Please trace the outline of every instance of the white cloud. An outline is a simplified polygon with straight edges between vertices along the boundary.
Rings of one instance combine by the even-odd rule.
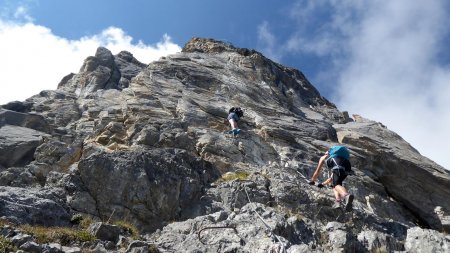
[[[320,75],[312,78],[320,81],[323,87],[337,86],[341,92],[335,93],[331,100],[335,102],[341,110],[346,110],[383,123],[399,134],[427,157],[450,169],[447,143],[450,138],[450,68],[438,58],[440,53],[448,51],[449,22],[449,7],[445,0],[415,1],[402,0],[392,1],[383,1],[379,0],[364,2],[353,0],[344,1],[313,1],[297,1],[289,13],[292,21],[296,24],[296,29],[284,42],[280,42],[280,47],[285,48],[280,58],[288,53],[313,54],[325,61],[330,62],[329,69],[321,70]]]
[[[278,47],[276,43],[276,39],[274,35],[272,33],[269,28],[269,23],[265,20],[263,23],[259,25],[257,30],[258,40],[259,47],[263,48],[263,50],[265,54],[265,56],[275,61],[278,61],[281,57]]]
[[[416,2],[406,1],[376,2],[371,5],[361,21],[361,25],[353,36],[349,37],[349,45],[351,52],[349,59],[350,64],[342,68],[340,83],[342,92],[336,96],[339,105],[348,110],[360,113],[368,117],[382,122],[398,133],[415,147],[424,155],[450,169],[450,158],[447,154],[447,143],[450,138],[450,106],[448,82],[450,81],[450,70],[437,61],[438,48],[447,47],[446,43],[442,43],[445,35],[445,27],[448,21],[443,4],[439,1]]]
[[[27,21],[29,22],[33,22],[34,19],[28,14],[28,8],[25,6],[20,6],[15,10],[14,14],[14,18],[18,20],[22,19]]]
[[[58,83],[64,76],[72,72],[77,73],[85,58],[95,54],[97,47],[104,46],[116,54],[122,51],[129,51],[141,62],[148,63],[166,55],[182,51],[177,44],[173,43],[168,35],[163,35],[162,39],[154,45],[147,45],[141,41],[133,44],[133,38],[125,33],[122,29],[115,27],[108,27],[100,33],[90,36],[86,36],[76,40],[69,40],[56,35],[48,28],[29,22],[15,22],[0,19],[0,68],[3,72],[0,76],[0,105],[15,100],[23,100],[46,89],[56,89]],[[25,9],[19,7],[16,12],[17,17],[31,20]]]

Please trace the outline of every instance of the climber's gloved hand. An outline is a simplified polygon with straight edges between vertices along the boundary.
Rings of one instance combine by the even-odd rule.
[[[308,184],[311,185],[315,185],[315,181],[309,181]]]
[[[323,188],[325,186],[321,183],[320,182],[317,186],[320,188]]]

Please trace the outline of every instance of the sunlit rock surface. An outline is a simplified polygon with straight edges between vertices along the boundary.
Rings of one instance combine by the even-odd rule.
[[[311,252],[424,251],[447,252],[449,243],[450,219],[450,175],[448,171],[420,154],[399,136],[380,123],[357,116],[352,119],[320,94],[300,71],[275,63],[254,50],[238,48],[226,43],[209,39],[193,38],[179,53],[162,58],[147,65],[140,63],[127,51],[114,56],[107,48],[99,48],[95,55],[87,58],[78,73],[66,75],[54,91],[45,91],[22,102],[15,101],[2,106],[0,113],[0,205],[2,218],[18,223],[66,225],[71,215],[84,214],[101,221],[125,220],[136,225],[144,237],[143,241],[130,244],[129,250],[157,249],[162,252],[280,252]],[[321,189],[307,184],[321,155],[331,146],[341,143],[349,146],[354,174],[346,179],[345,185],[355,196],[353,211],[348,213],[331,208],[334,198],[331,189]],[[237,138],[224,133],[230,128],[226,119],[228,110],[232,105],[244,108],[244,116],[239,123],[242,132]],[[118,251],[116,246],[107,243],[89,246],[108,251]],[[16,211],[18,204],[33,211],[26,215]]]

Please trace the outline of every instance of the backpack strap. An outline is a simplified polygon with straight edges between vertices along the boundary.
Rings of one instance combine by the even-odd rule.
[[[342,166],[337,164],[337,163],[334,158],[334,157],[330,159],[334,162],[335,166],[332,167],[331,170],[345,170],[345,167]]]
[[[342,166],[337,164],[337,163],[334,158],[333,156],[331,159],[334,163],[336,165],[332,167],[331,170],[332,172],[336,172],[339,176],[340,174],[341,173],[346,173],[346,171],[345,167]]]

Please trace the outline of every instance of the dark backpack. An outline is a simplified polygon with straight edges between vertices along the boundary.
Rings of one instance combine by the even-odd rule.
[[[329,169],[333,172],[339,174],[344,173],[344,175],[353,175],[353,171],[351,169],[351,165],[347,167],[342,166],[337,163],[335,159],[335,157],[331,157],[327,159],[327,163],[329,159],[330,160],[332,161],[334,165],[330,168],[329,166]],[[328,166],[328,163],[327,164]]]
[[[239,107],[232,107],[229,111],[229,113],[233,113],[232,112],[236,113],[239,117],[239,118],[243,117],[244,114],[242,109]]]

